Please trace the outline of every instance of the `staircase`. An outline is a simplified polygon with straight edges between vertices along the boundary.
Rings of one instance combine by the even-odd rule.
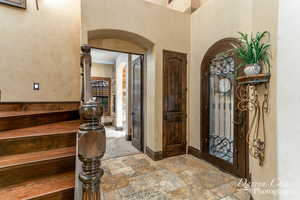
[[[79,125],[79,117],[77,109],[59,110],[48,110],[38,111],[34,110],[16,111],[0,111],[0,200],[18,200],[22,199],[47,200],[69,200],[74,199],[75,166],[76,142],[76,135]]]

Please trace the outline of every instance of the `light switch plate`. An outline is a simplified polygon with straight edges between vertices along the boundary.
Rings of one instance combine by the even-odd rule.
[[[38,83],[33,83],[33,90],[39,90],[40,88],[40,84]]]

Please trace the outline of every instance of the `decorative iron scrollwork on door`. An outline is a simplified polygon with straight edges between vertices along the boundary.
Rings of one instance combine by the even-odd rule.
[[[209,153],[214,156],[221,159],[233,164],[234,144],[234,88],[233,90],[234,83],[235,65],[233,56],[229,54],[220,53],[212,60],[210,65],[209,80],[209,120],[210,118],[209,127]]]

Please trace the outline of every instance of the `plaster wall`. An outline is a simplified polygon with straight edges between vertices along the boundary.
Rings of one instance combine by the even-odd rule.
[[[200,150],[200,108],[201,103],[200,101],[201,63],[207,50],[217,41],[227,37],[237,37],[237,31],[247,32],[251,32],[252,28],[252,0],[246,0],[242,1],[238,0],[209,0],[206,4],[202,5],[199,9],[192,14],[191,19],[191,64],[189,78],[190,91],[189,96],[190,101],[189,108],[190,116],[189,114],[190,128],[190,145]],[[231,12],[223,12],[226,10]]]
[[[207,0],[172,0],[169,4],[169,0],[144,0],[147,2],[153,3],[158,5],[166,7],[180,12],[190,12],[192,8],[195,9],[199,8],[200,4],[204,3]]]
[[[174,0],[169,4],[168,3],[167,7],[181,12],[186,12],[190,11],[192,0]]]
[[[166,6],[168,4],[168,0],[143,0],[146,2],[152,3],[162,6]]]
[[[126,1],[120,0],[91,0],[87,1],[82,1],[82,43],[88,43],[88,32],[100,29],[127,31],[138,35],[154,43],[152,47],[147,46],[146,73],[145,81],[146,81],[146,101],[145,132],[147,139],[147,145],[155,151],[162,151],[162,63],[162,53],[163,49],[181,52],[189,54],[190,45],[190,15],[185,13],[181,13],[170,9],[143,1],[137,0]],[[171,20],[177,23],[170,23]],[[143,41],[139,45],[143,46]]]
[[[111,78],[113,77],[113,73],[114,69],[113,71],[114,65],[112,64],[106,64],[92,63],[91,70],[91,76],[94,77],[104,77]]]
[[[277,101],[276,97],[277,93],[276,89],[277,85],[277,45],[278,35],[277,31],[278,27],[278,0],[253,0],[252,23],[252,31],[253,33],[266,31],[267,29],[270,33],[271,37],[270,39],[272,56],[271,65],[271,78],[269,88],[269,112],[265,115],[266,129],[266,142],[265,159],[263,167],[259,167],[258,162],[251,157],[250,158],[250,171],[252,175],[252,179],[254,183],[262,183],[271,184],[277,182],[277,127],[274,125],[278,123],[276,118],[277,114],[277,109],[276,107]],[[254,199],[263,200],[274,200],[278,198],[277,194],[272,193],[272,190],[264,192],[259,188],[260,190],[253,194]],[[259,99],[262,103],[265,90],[262,85],[258,90]],[[260,135],[264,134],[263,133],[262,128],[260,131]],[[263,125],[261,122],[261,127]]]
[[[266,116],[266,155],[265,162],[263,167],[259,167],[257,160],[250,159],[250,170],[253,182],[270,184],[272,180],[277,179],[276,136],[276,110],[276,76],[277,34],[277,23],[278,5],[277,1],[271,0],[249,0],[245,1],[231,0],[209,0],[196,11],[192,14],[191,27],[191,56],[190,85],[190,136],[190,145],[200,150],[200,106],[200,66],[205,53],[216,41],[228,37],[238,37],[237,32],[239,31],[247,33],[269,30],[271,34],[272,54],[273,54],[272,67],[272,76],[270,84],[270,97],[269,102],[270,108],[269,112]],[[259,191],[253,196],[259,200],[276,199],[276,195]],[[263,89],[259,90],[260,99],[262,102]],[[231,12],[223,12],[227,10]]]
[[[89,40],[88,43],[93,47],[111,50],[123,52],[135,53],[144,54],[146,50],[142,48],[136,44],[124,40],[107,38],[100,38],[102,39],[97,39]]]
[[[300,69],[299,71],[300,62],[299,58],[300,44],[299,38],[300,34],[299,10],[300,2],[296,0],[287,1],[279,0],[278,34],[277,77],[277,89],[276,93],[277,101],[277,105],[272,109],[277,109],[277,153],[278,157],[277,161],[278,167],[278,178],[280,185],[280,200],[286,200],[299,199],[299,188],[300,184],[299,173],[300,160],[299,154],[300,128],[299,117],[300,107],[299,78]]]
[[[45,0],[39,2],[40,9],[36,10],[35,1],[27,1],[27,9],[20,9],[1,4],[0,9],[1,29],[0,34],[1,38],[0,45],[0,79],[1,101],[6,102],[19,102],[34,101],[38,102],[45,101],[80,101],[80,0]],[[33,82],[40,82],[40,91],[33,91]]]

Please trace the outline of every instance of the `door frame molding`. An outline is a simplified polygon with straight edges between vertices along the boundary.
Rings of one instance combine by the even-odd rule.
[[[165,61],[164,57],[165,53],[174,53],[183,55],[185,58],[186,75],[185,80],[185,85],[186,89],[185,96],[185,117],[184,115],[186,127],[185,128],[185,136],[184,149],[178,151],[171,155],[168,155],[168,152],[166,152],[165,145],[164,146],[165,142],[164,123],[164,81],[162,81],[162,158],[166,158],[172,156],[181,155],[185,153],[186,153],[187,145],[188,126],[188,120],[187,116],[188,108],[188,95],[187,91],[188,83],[188,67],[187,63],[188,55],[185,53],[175,51],[167,50],[163,49],[162,54],[163,66],[162,64],[163,70],[163,76],[162,74],[163,78],[165,74]]]
[[[201,98],[200,113],[200,125],[201,123],[200,132],[201,157],[214,165],[227,171],[232,174],[242,177],[249,178],[249,158],[248,153],[249,149],[248,145],[246,141],[246,137],[244,138],[237,137],[237,130],[238,125],[234,125],[234,139],[245,146],[245,149],[238,153],[245,155],[242,160],[242,156],[237,157],[237,153],[234,151],[234,163],[230,164],[221,159],[214,157],[208,153],[208,143],[207,139],[209,135],[209,110],[208,103],[209,105],[208,82],[208,67],[212,59],[219,53],[229,50],[233,46],[230,44],[240,45],[240,41],[235,38],[226,38],[218,41],[209,48],[204,57],[201,64],[201,73],[200,75],[201,79],[200,94]],[[244,113],[245,116],[243,124],[243,135],[246,135],[248,128],[248,118],[249,112]],[[234,143],[234,150],[238,149],[237,148],[237,142]],[[240,62],[235,56],[235,64]],[[236,109],[236,101],[234,104],[234,109]]]
[[[145,142],[144,119],[144,80],[145,80],[144,78],[145,56],[140,54],[136,54],[134,55],[139,55],[141,60],[141,82],[140,80],[141,88],[141,96],[140,100],[141,106],[141,152],[145,153]],[[134,83],[133,62],[136,60],[130,61],[131,63],[131,83],[131,87],[130,85],[132,91],[131,92],[131,114],[133,111],[133,89]],[[132,132],[131,139],[132,139],[133,132],[134,130],[133,125],[132,114],[131,117],[131,126]],[[133,140],[130,141],[134,142],[133,141]]]
[[[143,151],[141,152],[146,152],[146,151],[147,138],[145,134],[145,130],[146,124],[145,126],[146,120],[145,122],[147,112],[146,110],[147,108],[145,107],[147,99],[147,95],[146,90],[144,90],[145,85],[146,87],[145,79],[146,81],[145,77],[147,72],[147,63],[146,61],[147,57],[147,53],[142,54],[142,53],[131,52],[127,51],[123,51],[111,49],[103,48],[90,45],[91,49],[97,49],[106,51],[122,53],[130,55],[137,55],[142,57],[142,68],[141,85],[142,89],[141,106],[142,108],[141,127],[142,128],[141,132],[143,140],[142,142],[143,144]],[[132,139],[132,135],[128,136],[127,134],[127,139],[130,140]],[[130,66],[132,63],[132,61],[130,61]],[[133,87],[133,83],[132,85],[129,87]],[[131,67],[130,71],[131,69],[132,71],[132,66],[129,67]]]

